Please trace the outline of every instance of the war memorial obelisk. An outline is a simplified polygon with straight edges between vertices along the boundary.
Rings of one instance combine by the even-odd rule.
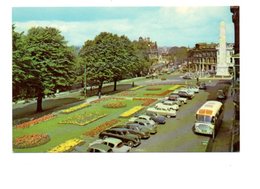
[[[226,45],[226,30],[224,21],[223,20],[220,24],[220,31],[219,48],[219,54],[217,62],[217,69],[216,76],[230,76],[229,72],[228,71],[228,66],[226,58],[226,52],[227,54]]]

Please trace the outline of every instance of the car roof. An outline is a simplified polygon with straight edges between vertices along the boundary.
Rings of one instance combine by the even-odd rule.
[[[111,149],[112,148],[104,144],[98,143],[100,144],[94,144],[89,147],[95,149],[96,149],[104,151],[107,151]]]
[[[102,141],[112,143],[114,144],[117,144],[122,142],[122,140],[116,138],[110,137],[106,138]]]
[[[137,117],[141,117],[148,118],[149,120],[150,116],[143,114]]]
[[[147,123],[149,123],[149,121],[142,119],[136,119],[135,121]]]
[[[111,130],[122,131],[128,131],[128,129],[127,128],[119,127],[114,127],[107,130]]]

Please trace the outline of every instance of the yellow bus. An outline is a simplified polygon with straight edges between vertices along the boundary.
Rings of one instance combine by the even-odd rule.
[[[214,140],[216,133],[218,130],[222,122],[223,116],[223,108],[224,108],[222,103],[218,101],[208,101],[200,107],[197,111],[196,116],[196,121],[193,127],[193,131],[196,133],[208,135],[211,135]]]

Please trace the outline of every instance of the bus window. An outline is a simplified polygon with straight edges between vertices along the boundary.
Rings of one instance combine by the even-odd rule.
[[[209,122],[210,123],[212,121],[212,117],[211,116],[199,115],[197,113],[196,117],[197,121],[202,122]]]

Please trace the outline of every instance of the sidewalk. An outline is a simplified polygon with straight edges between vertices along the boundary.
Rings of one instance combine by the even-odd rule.
[[[225,103],[224,114],[223,120],[222,124],[214,141],[212,147],[212,152],[230,152],[231,150],[231,143],[233,124],[234,114],[234,110],[233,99],[231,95],[229,90],[229,94],[227,99]]]

